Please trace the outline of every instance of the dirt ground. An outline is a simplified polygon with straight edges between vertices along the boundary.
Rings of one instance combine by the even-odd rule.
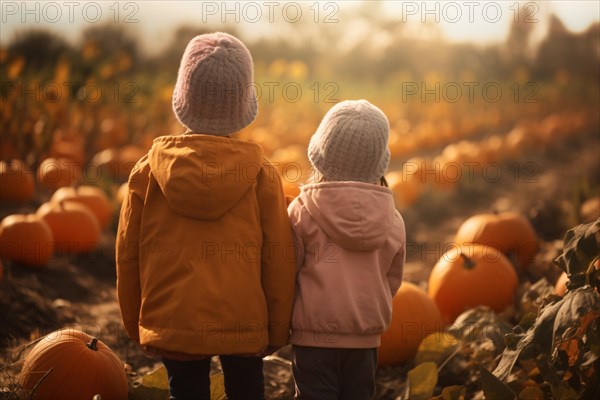
[[[418,204],[403,212],[408,234],[407,263],[404,279],[424,285],[429,271],[439,256],[439,248],[452,241],[452,236],[462,221],[474,213],[496,210],[518,210],[529,216],[542,240],[549,241],[561,239],[566,229],[577,222],[577,206],[582,197],[597,195],[600,178],[598,132],[593,132],[588,136],[573,140],[567,149],[539,149],[527,156],[527,162],[534,162],[537,168],[531,183],[516,178],[512,161],[502,164],[503,179],[493,182],[483,179],[464,182],[452,193],[427,192]],[[22,364],[23,357],[36,339],[54,330],[69,327],[81,329],[99,338],[112,348],[131,369],[131,378],[139,377],[160,365],[158,360],[147,357],[126,336],[121,326],[115,291],[114,229],[104,233],[98,251],[75,258],[57,256],[47,268],[36,270],[6,263],[4,280],[0,286],[0,390],[10,387]],[[290,350],[287,346],[265,361],[266,387],[268,399],[289,399],[293,397],[293,384],[290,362]],[[405,386],[405,375],[411,365],[377,372],[377,399],[394,399],[401,394]],[[16,211],[3,208],[0,217]],[[0,399],[9,398],[6,392]]]

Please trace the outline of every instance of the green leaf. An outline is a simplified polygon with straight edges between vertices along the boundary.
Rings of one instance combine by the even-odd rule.
[[[437,365],[433,362],[425,362],[418,365],[408,372],[409,392],[409,398],[412,400],[426,400],[431,398],[434,390],[437,383],[438,377]]]
[[[587,224],[579,225],[569,230],[565,236],[562,254],[554,260],[569,276],[572,275],[585,273],[592,262],[600,253],[600,218],[595,221]]]
[[[419,346],[418,351],[415,357],[415,364],[420,364],[426,362],[433,362],[439,366],[447,359],[449,355],[453,353],[459,345],[459,340],[452,334],[444,332],[435,332],[425,337]]]
[[[514,400],[516,397],[515,393],[510,389],[510,387],[500,380],[493,374],[486,369],[480,366],[481,375],[482,387],[486,400]]]

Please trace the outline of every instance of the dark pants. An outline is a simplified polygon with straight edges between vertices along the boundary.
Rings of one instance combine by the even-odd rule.
[[[345,399],[368,400],[375,394],[375,375],[377,367],[377,348],[365,349],[345,349],[306,347],[293,345],[293,373],[296,386],[296,399],[307,400],[331,400]]]
[[[221,355],[220,360],[224,375],[224,381],[226,394],[229,400],[264,400],[263,358],[257,357],[249,357],[227,356]],[[161,358],[168,374],[171,400],[210,400],[210,359],[187,361],[178,361]]]

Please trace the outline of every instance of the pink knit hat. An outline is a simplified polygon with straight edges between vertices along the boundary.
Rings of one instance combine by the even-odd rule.
[[[174,91],[172,105],[175,114],[180,123],[193,132],[214,135],[226,135],[239,130],[250,124],[257,116],[257,101],[253,83],[253,62],[249,51],[241,41],[226,33],[218,32],[196,36],[188,44],[182,58]]]

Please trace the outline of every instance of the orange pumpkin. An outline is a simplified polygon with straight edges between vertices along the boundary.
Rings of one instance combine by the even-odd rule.
[[[56,202],[47,202],[41,205],[36,214],[41,218],[45,220],[53,233],[56,249],[62,252],[73,253],[73,254],[86,253],[94,250],[100,237],[101,230],[97,219],[91,210],[86,206],[80,203],[70,200]]]
[[[442,153],[442,155],[435,157],[432,162],[433,167],[436,171],[436,178],[434,182],[436,188],[444,190],[451,190],[455,188],[463,175],[462,168],[459,163],[448,159]]]
[[[568,276],[566,272],[562,272],[562,273],[555,284],[555,293],[561,296],[562,296],[566,293],[567,289],[567,284],[569,280]]]
[[[52,231],[45,221],[39,218],[34,214],[16,214],[5,217],[0,224],[0,254],[7,259],[20,263],[35,267],[43,267],[48,263],[54,252],[53,237]]]
[[[402,173],[404,181],[415,181],[422,185],[435,182],[438,178],[438,172],[434,167],[431,160],[426,158],[414,157],[405,162],[402,167]]]
[[[39,182],[48,188],[54,190],[62,187],[71,185],[81,179],[82,174],[81,165],[75,161],[67,158],[58,158],[50,157],[41,162],[38,168],[37,173],[38,182]]]
[[[84,186],[72,187],[63,187],[57,190],[52,196],[51,201],[55,202],[59,202],[67,200],[71,200],[82,204],[88,207],[95,215],[102,229],[106,228],[112,219],[113,213],[113,207],[106,193],[99,187],[82,185]]]
[[[520,214],[515,212],[503,212],[505,213],[487,214],[481,214],[473,216],[465,221],[459,228],[455,238],[455,243],[460,246],[464,244],[481,244],[494,247],[502,251],[517,264],[520,270],[524,270],[533,260],[538,250],[537,236],[529,220]]]
[[[0,202],[8,201],[9,202],[27,202],[33,200],[35,196],[35,185],[33,175],[20,160],[15,159],[7,162],[0,161],[0,187],[2,188],[0,191]]]
[[[400,365],[413,359],[423,338],[431,333],[442,330],[443,322],[439,311],[436,305],[428,296],[426,292],[414,284],[408,282],[404,282],[393,298],[392,320],[389,329],[382,335],[379,350],[378,363],[380,367]]]
[[[107,172],[109,178],[119,182],[127,179],[131,171],[135,165],[147,152],[139,146],[133,145],[127,145],[120,148],[109,148],[98,153],[93,157],[91,162],[94,167]]]
[[[600,218],[600,197],[594,197],[587,200],[581,204],[579,211],[580,219],[582,223],[586,223],[595,221],[596,219]]]
[[[492,246],[477,245],[465,245],[453,247],[442,255],[430,273],[428,288],[428,294],[437,305],[445,322],[452,323],[456,317],[466,310],[479,305],[485,305],[497,312],[501,312],[513,303],[513,297],[518,285],[518,277],[509,260],[497,249]]]
[[[54,133],[52,142],[48,154],[49,157],[62,158],[66,158],[74,161],[80,165],[84,165],[86,160],[84,146],[85,144],[83,135],[78,135],[77,132],[70,131],[66,131],[62,129],[57,129]]]
[[[393,171],[386,174],[386,179],[390,188],[394,195],[394,199],[396,207],[402,209],[414,204],[418,199],[423,191],[424,188],[421,182],[416,179],[406,179],[401,171]]]
[[[92,399],[97,393],[104,399],[128,399],[128,382],[123,363],[108,346],[101,341],[81,331],[72,329],[64,329],[52,333],[40,340],[27,355],[19,378],[19,382],[24,390],[32,391],[37,385],[33,399],[59,400],[67,400]]]

